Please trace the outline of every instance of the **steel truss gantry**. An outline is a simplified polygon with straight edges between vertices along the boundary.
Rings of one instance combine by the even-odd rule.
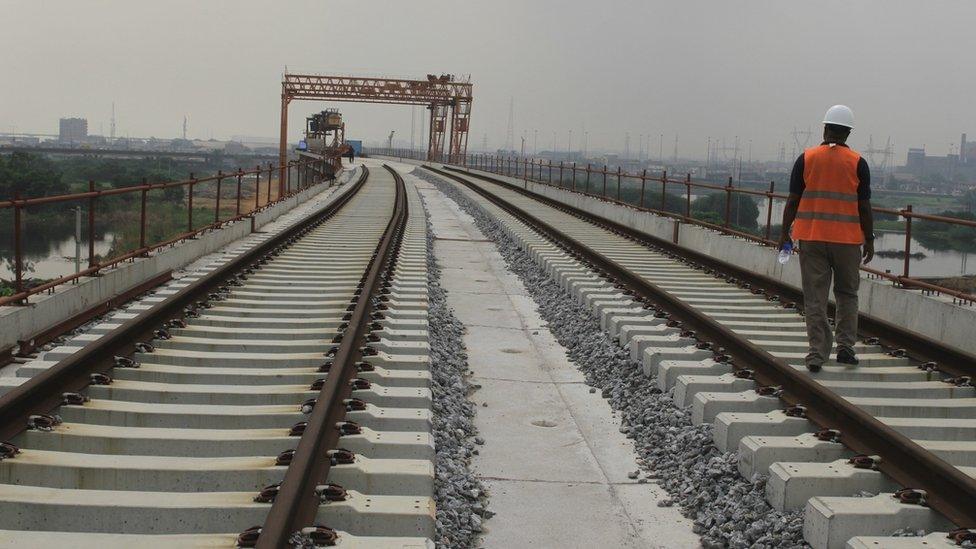
[[[424,105],[430,112],[429,136],[427,158],[432,161],[442,161],[445,136],[450,120],[448,162],[462,163],[466,157],[466,151],[472,100],[472,85],[468,79],[461,81],[450,75],[429,75],[423,80],[303,74],[287,74],[283,75],[281,96],[280,165],[285,165],[287,157],[288,106],[292,100],[312,100],[415,105]]]

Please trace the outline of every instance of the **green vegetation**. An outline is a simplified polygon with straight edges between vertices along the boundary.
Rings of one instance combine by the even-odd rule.
[[[42,156],[18,152],[7,156],[0,156],[0,199],[12,198],[18,195],[23,198],[31,198],[63,194],[69,191],[69,187],[63,180],[63,173],[54,161]]]
[[[976,227],[969,227],[942,222],[925,220],[914,221],[912,236],[925,246],[934,250],[954,250],[970,252],[976,252]],[[968,212],[950,211],[944,211],[936,215],[972,221],[976,221],[976,214]]]
[[[0,157],[0,200],[18,194],[23,198],[33,198],[87,191],[91,180],[99,190],[137,185],[143,182],[160,183],[186,179],[195,165],[170,159],[114,159],[75,157],[64,159],[53,159],[36,154],[15,153]],[[25,258],[24,267],[28,273],[32,272],[32,262],[48,256],[54,243],[71,238],[75,231],[75,209],[80,207],[83,213],[82,235],[88,235],[87,216],[88,199],[27,207],[22,210],[22,245]],[[96,205],[95,239],[102,240],[109,234],[115,237],[107,256],[118,256],[139,247],[140,193],[128,193],[99,198]],[[187,208],[183,186],[149,192],[147,199],[147,243],[154,243],[169,239],[187,230]],[[11,270],[13,259],[13,209],[2,209],[0,213],[0,260]],[[194,208],[194,226],[198,227],[213,221],[213,208],[202,205]],[[215,192],[212,184],[201,184],[196,193],[198,197]]]
[[[730,222],[733,228],[742,232],[757,234],[759,229],[757,219],[759,215],[759,210],[754,200],[750,196],[734,195],[729,206]],[[723,193],[714,193],[697,198],[692,204],[692,215],[696,218],[714,224],[721,225],[725,223],[727,196]]]
[[[881,232],[881,231],[888,232],[896,232],[903,233],[905,230],[905,225],[903,222],[890,220],[877,220],[876,218],[874,225],[875,230]]]
[[[873,206],[892,209],[902,209],[908,204],[912,204],[914,208],[923,208],[929,211],[936,210],[946,210],[960,207],[959,198],[953,197],[930,196],[916,195],[909,196],[894,194],[886,194],[880,191],[874,193],[871,200]]]

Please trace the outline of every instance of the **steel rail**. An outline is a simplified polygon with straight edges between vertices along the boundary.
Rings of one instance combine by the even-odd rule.
[[[636,299],[666,312],[678,324],[695,331],[698,337],[710,342],[716,351],[731,356],[733,367],[739,370],[749,370],[758,384],[782,388],[780,398],[793,408],[795,412],[822,427],[839,431],[844,444],[856,452],[882,457],[877,468],[904,486],[927,491],[927,504],[961,527],[976,526],[976,480],[966,474],[803,373],[737,334],[709,316],[529,213],[523,209],[456,174],[424,166],[433,172],[462,184],[521,221],[560,247],[631,291]],[[495,183],[504,188],[517,189],[504,183]],[[494,183],[491,177],[474,176]]]
[[[781,281],[715,258],[707,254],[680,246],[671,241],[647,234],[617,222],[593,214],[492,177],[451,167],[444,167],[449,171],[462,174],[499,185],[564,212],[648,246],[656,247],[674,255],[686,258],[693,263],[716,272],[723,273],[780,297],[782,301],[795,303],[802,309],[803,298],[802,291]],[[864,313],[859,313],[859,329],[865,336],[878,338],[881,343],[892,348],[904,348],[914,357],[923,362],[935,362],[939,369],[953,376],[967,376],[976,377],[976,356],[924,335],[913,332],[895,324]]]
[[[359,286],[354,308],[343,320],[349,325],[341,334],[342,338],[305,428],[258,538],[256,548],[275,549],[288,546],[289,538],[304,527],[313,525],[320,501],[316,488],[326,480],[331,466],[328,450],[336,448],[340,434],[335,425],[345,417],[346,409],[344,401],[351,393],[350,383],[356,372],[356,363],[361,359],[372,314],[375,310],[374,298],[378,293],[384,280],[389,277],[396,262],[396,254],[405,229],[408,215],[405,185],[399,174],[389,166],[383,165],[394,177],[396,188],[394,210]]]
[[[91,373],[107,373],[113,366],[115,356],[124,356],[135,352],[135,343],[152,338],[152,332],[168,320],[182,317],[187,307],[192,307],[222,283],[287,242],[330,218],[343,208],[363,186],[368,176],[368,171],[364,165],[362,174],[352,187],[320,211],[222,265],[205,276],[191,283],[168,298],[124,322],[116,329],[106,334],[0,397],[0,440],[9,440],[26,429],[29,416],[36,414],[48,414],[62,403],[62,393],[79,391],[90,384]]]

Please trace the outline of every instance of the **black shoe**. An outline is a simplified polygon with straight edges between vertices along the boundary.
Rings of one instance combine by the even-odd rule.
[[[851,350],[843,349],[837,352],[836,361],[841,364],[858,365],[859,361]]]
[[[821,371],[822,365],[820,364],[806,364],[806,368],[812,373],[816,373],[820,371]]]

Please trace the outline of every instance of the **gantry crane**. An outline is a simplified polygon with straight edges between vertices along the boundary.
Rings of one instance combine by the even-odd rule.
[[[444,139],[450,119],[450,140],[448,162],[463,163],[465,158],[473,93],[473,87],[468,78],[460,79],[451,74],[434,75],[429,73],[425,79],[399,79],[286,73],[282,79],[280,145],[280,165],[284,166],[287,160],[287,149],[288,105],[295,99],[418,105],[425,105],[430,112],[429,137],[427,155],[428,160],[442,160]]]

